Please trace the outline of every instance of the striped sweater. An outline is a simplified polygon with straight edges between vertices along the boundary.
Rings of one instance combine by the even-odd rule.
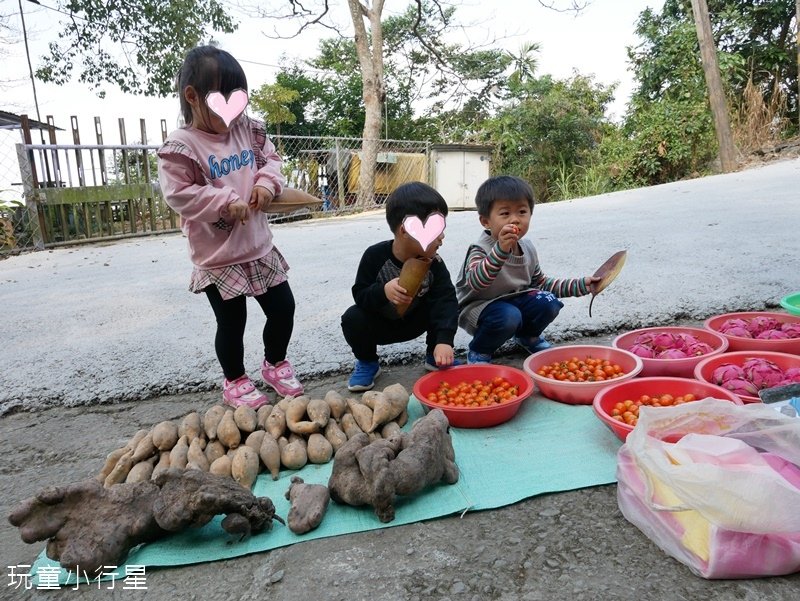
[[[491,302],[500,298],[515,296],[533,290],[542,290],[550,292],[559,298],[586,295],[589,291],[583,278],[552,278],[544,274],[539,263],[537,252],[531,241],[527,239],[518,240],[522,255],[506,253],[488,233],[484,232],[476,243],[470,245],[456,283],[456,290],[459,307],[459,325],[469,333],[474,334],[481,311]]]

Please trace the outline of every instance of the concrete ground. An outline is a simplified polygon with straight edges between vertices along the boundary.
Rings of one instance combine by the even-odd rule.
[[[211,345],[211,313],[203,299],[185,292],[189,269],[180,235],[28,254],[0,261],[0,277],[5,339],[0,351],[0,511],[5,517],[13,505],[48,485],[70,482],[96,474],[105,455],[138,429],[209,406],[218,400],[218,372]],[[100,590],[23,591],[0,585],[1,599],[126,598],[230,600],[254,597],[288,601],[312,599],[371,600],[690,600],[784,600],[796,598],[800,576],[734,581],[705,581],[666,555],[623,518],[617,507],[614,485],[535,497],[508,507],[308,542],[228,561],[149,571],[146,591]],[[589,274],[612,252],[627,247],[630,258],[618,281],[595,301],[592,320],[587,317],[588,299],[570,299],[548,335],[555,341],[610,343],[612,336],[627,329],[652,325],[697,324],[707,316],[725,311],[776,308],[781,295],[800,288],[800,247],[796,193],[800,161],[785,161],[745,172],[537,207],[532,232],[546,273],[565,276]],[[291,352],[310,393],[344,388],[351,360],[338,328],[338,317],[351,301],[348,293],[361,250],[389,233],[380,214],[276,226],[277,241],[290,262],[298,312]],[[409,389],[421,372],[422,343],[418,341],[386,350],[380,386],[399,381]],[[451,214],[443,256],[454,274],[469,242],[478,234],[475,213]],[[0,520],[0,558],[4,567],[32,562],[43,545],[26,545],[6,520]],[[259,320],[253,316],[246,341],[253,365],[257,365]],[[519,366],[522,356],[507,354],[499,361]],[[463,353],[467,340],[461,331],[455,345]]]

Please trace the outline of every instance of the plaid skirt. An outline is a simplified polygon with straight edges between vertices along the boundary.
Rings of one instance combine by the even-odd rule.
[[[279,285],[288,279],[287,272],[289,267],[279,250],[275,247],[265,256],[253,261],[219,268],[207,269],[195,267],[192,272],[189,290],[195,293],[202,293],[204,289],[213,284],[217,287],[223,299],[227,300],[241,295],[250,296],[258,296],[266,292],[268,288]]]

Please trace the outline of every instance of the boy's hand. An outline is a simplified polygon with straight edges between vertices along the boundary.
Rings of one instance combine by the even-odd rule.
[[[267,209],[274,199],[273,193],[263,186],[254,186],[250,196],[249,206],[252,208],[263,212]]]
[[[595,285],[601,281],[601,277],[590,276],[584,278],[584,284],[589,291],[593,293]]]
[[[384,289],[387,300],[395,305],[405,305],[410,304],[413,299],[407,294],[407,290],[399,285],[399,278],[391,280],[385,284]]]
[[[444,368],[452,366],[454,362],[454,350],[452,346],[442,343],[436,345],[433,351],[433,354],[437,367]]]
[[[498,235],[498,242],[500,247],[504,252],[509,253],[515,248],[519,239],[519,230],[517,226],[512,224],[507,224],[503,226]]]
[[[230,216],[234,220],[239,220],[242,224],[246,223],[248,217],[249,209],[248,205],[242,199],[237,199],[228,205],[227,210]]]

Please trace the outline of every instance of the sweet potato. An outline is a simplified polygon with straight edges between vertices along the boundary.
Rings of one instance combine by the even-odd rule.
[[[280,437],[278,441],[281,457],[281,463],[288,469],[296,470],[300,469],[307,464],[308,459],[306,446],[302,440],[297,440],[290,442],[284,437]]]
[[[417,294],[430,268],[432,261],[429,259],[423,259],[412,257],[404,262],[399,275],[399,285],[407,291],[407,295],[413,299]],[[396,313],[402,317],[406,312],[411,304],[395,305]]]
[[[131,451],[135,450],[138,444],[150,431],[149,429],[139,429],[134,435],[126,444],[124,448]]]
[[[198,437],[191,440],[187,454],[187,469],[199,469],[203,471],[208,471],[210,464],[204,452],[205,445],[205,441]]]
[[[273,480],[278,480],[281,463],[281,455],[277,440],[268,435],[263,437],[261,446],[259,450],[259,456],[262,462],[270,473]]]
[[[345,412],[347,406],[344,398],[336,390],[331,390],[325,395],[324,399],[328,404],[330,408],[330,415],[338,421]]]
[[[331,409],[328,403],[321,399],[313,399],[310,400],[306,409],[306,412],[310,421],[314,422],[318,427],[320,431],[324,429],[330,419],[331,413]]]
[[[241,434],[238,427],[235,422],[233,417],[234,413],[233,410],[226,410],[217,428],[217,438],[227,449],[236,449],[241,443]]]
[[[189,440],[196,437],[200,436],[203,431],[201,423],[201,419],[199,413],[195,412],[191,412],[183,418],[179,426],[178,434],[179,436],[187,435]]]
[[[276,440],[285,434],[286,427],[286,418],[284,410],[279,406],[276,405],[266,420],[266,431]]]
[[[381,434],[383,438],[390,438],[390,437],[401,433],[402,431],[399,425],[395,421],[391,421],[383,425],[381,430]]]
[[[169,469],[170,465],[170,451],[161,451],[158,463],[155,466],[151,475],[151,480],[155,479],[160,473]]]
[[[153,443],[158,450],[161,451],[169,450],[173,448],[179,437],[178,434],[178,425],[171,421],[162,421],[153,428],[152,433],[152,439]]]
[[[155,455],[153,457],[138,463],[133,466],[128,473],[125,480],[126,483],[132,483],[150,480],[154,469],[154,466],[156,459]]]
[[[264,430],[258,430],[249,434],[246,439],[244,444],[249,447],[253,449],[256,453],[259,453],[264,437],[269,435]]]
[[[170,467],[181,469],[185,469],[187,462],[187,458],[189,445],[187,436],[183,435],[179,439],[176,444],[170,452]]]
[[[256,451],[244,444],[237,449],[231,464],[231,475],[233,479],[247,489],[251,489],[256,479],[259,469],[259,457]]]
[[[324,434],[325,437],[331,445],[334,453],[348,440],[347,436],[340,427],[336,420],[330,419],[325,429]]]
[[[347,401],[348,408],[359,427],[362,431],[367,432],[371,427],[373,419],[373,413],[371,409],[358,400],[352,398],[348,398]]]
[[[266,421],[272,410],[273,406],[268,404],[262,406],[258,408],[257,413],[257,427],[262,430],[266,430]]]
[[[213,440],[207,443],[204,451],[209,464],[213,463],[216,459],[226,454],[226,449],[222,443],[218,440]]]
[[[124,482],[130,470],[134,465],[133,458],[134,451],[131,450],[122,455],[119,459],[110,473],[105,479],[103,484],[104,488],[108,488],[113,485]]]
[[[141,439],[133,453],[132,460],[134,464],[149,458],[155,454],[157,450],[153,442],[152,432],[150,432]]]
[[[289,403],[286,412],[286,426],[292,432],[298,434],[306,435],[320,431],[320,426],[313,422],[304,419],[306,415],[306,411],[310,401],[308,397],[302,395],[292,399]]]
[[[227,410],[223,405],[214,405],[205,412],[203,419],[203,428],[209,440],[213,440],[217,438],[217,430],[219,423]]]
[[[218,475],[229,477],[231,477],[232,460],[226,455],[219,457],[212,462],[209,468],[209,472]]]
[[[315,464],[320,464],[327,463],[333,455],[333,448],[331,444],[322,434],[314,433],[309,436],[307,444],[307,453],[308,461]]]
[[[256,428],[257,424],[257,415],[254,408],[242,405],[235,409],[233,416],[235,422],[237,426],[242,432],[249,433],[253,432]]]
[[[348,440],[363,432],[356,422],[354,416],[350,413],[345,413],[342,417],[340,421],[341,428],[347,437]]]
[[[96,477],[97,480],[102,483],[115,467],[121,456],[130,450],[127,446],[122,447],[113,451],[107,455],[104,465]]]
[[[407,409],[401,413],[395,421],[397,422],[398,426],[402,427],[401,428],[405,426],[408,421],[408,414]]]
[[[280,408],[285,414],[287,410],[290,403],[296,397],[290,396],[286,396],[281,399],[277,402],[275,406]]]

